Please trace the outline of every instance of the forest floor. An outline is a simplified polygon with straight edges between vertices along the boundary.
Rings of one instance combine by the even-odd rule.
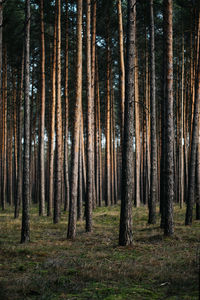
[[[13,211],[9,208],[4,212],[0,212],[0,299],[4,300],[27,299],[51,300],[64,299],[104,299],[108,300],[155,299],[199,299],[199,275],[198,257],[200,250],[200,221],[194,221],[192,226],[184,227],[184,217],[185,209],[175,208],[175,235],[171,238],[163,237],[163,232],[159,227],[159,220],[157,225],[147,225],[147,218],[148,213],[145,207],[133,209],[133,221],[134,243],[132,247],[118,247],[119,216],[119,205],[107,208],[97,208],[93,215],[94,231],[89,234],[84,232],[84,222],[78,222],[77,229],[77,236],[75,241],[66,240],[67,222],[67,215],[63,213],[60,224],[54,225],[51,218],[37,216],[37,210],[34,206],[31,211],[31,242],[26,245],[20,244],[20,220],[13,219]]]

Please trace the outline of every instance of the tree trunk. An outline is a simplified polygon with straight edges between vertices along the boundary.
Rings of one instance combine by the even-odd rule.
[[[82,211],[83,203],[83,170],[82,166],[83,162],[82,153],[82,140],[83,138],[82,133],[82,129],[80,129],[79,144],[79,159],[78,176],[78,191],[77,208],[77,220],[80,220],[81,222],[83,215]],[[82,121],[80,124],[81,128],[82,126]]]
[[[102,160],[101,141],[101,121],[100,104],[100,100],[99,81],[99,77],[98,64],[98,60],[96,55],[96,108],[97,120],[96,129],[98,133],[97,134],[98,158],[99,163],[96,172],[98,173],[97,175],[97,179],[99,182],[99,192],[98,205],[101,206],[102,206]]]
[[[136,9],[136,0],[129,0],[127,10],[128,15],[127,24],[127,53],[126,64],[125,87],[125,112],[126,126],[124,129],[124,140],[122,160],[122,191],[121,204],[120,221],[119,244],[123,246],[127,245],[132,244],[133,240],[132,223],[132,211],[133,189],[134,166],[133,153],[133,142],[134,130],[133,126],[134,118],[134,61],[135,43]]]
[[[139,95],[139,91],[138,72],[138,58],[137,47],[135,47],[134,63],[135,69],[135,147],[136,145],[135,150],[135,206],[138,207],[140,206],[140,170],[141,156],[140,137],[140,114]]]
[[[29,208],[30,198],[30,168],[29,164],[30,158],[30,101],[29,97],[30,79],[29,80],[30,72],[29,66],[30,62],[30,0],[26,0],[25,13],[25,25],[26,23],[25,32],[25,77],[24,100],[24,147],[23,170],[23,189],[22,204],[23,202],[22,211],[22,216],[21,239],[21,243],[29,242],[30,240]]]
[[[91,8],[91,1],[87,0],[87,172],[86,193],[86,211],[85,209],[86,215],[86,232],[91,232],[92,230],[92,215],[93,193],[93,155],[94,157],[93,148],[93,139],[92,122],[93,106],[94,108],[91,92],[91,43],[90,30]]]
[[[4,210],[6,205],[6,194],[7,174],[6,170],[7,166],[7,99],[8,101],[7,96],[7,52],[5,47],[4,51],[3,66],[3,110],[3,154],[3,164],[2,169],[3,167],[2,180],[2,210]]]
[[[78,173],[78,157],[80,126],[81,111],[82,95],[82,11],[83,9],[82,4],[82,0],[77,0],[77,58],[76,81],[76,100],[75,104],[74,123],[73,133],[72,152],[71,150],[72,155],[71,166],[72,166],[71,173],[70,196],[69,217],[67,239],[74,239],[76,234],[77,204],[77,195]]]
[[[18,108],[17,106],[18,112],[18,138],[17,142],[18,146],[17,145],[18,150],[18,154],[17,163],[18,161],[17,170],[17,184],[16,191],[15,208],[14,217],[17,218],[19,217],[19,209],[22,198],[22,102],[23,92],[24,72],[24,48],[23,51],[21,65],[21,70],[20,87],[18,99]]]
[[[56,49],[57,29],[57,2],[56,0],[55,7],[55,14],[54,31],[53,50],[52,71],[52,84],[51,105],[51,122],[49,148],[50,146],[49,153],[49,193],[48,200],[47,215],[50,216],[52,215],[54,188],[53,190],[54,184],[54,147],[55,127],[55,113],[56,93],[56,57],[57,53]]]
[[[55,163],[56,161],[55,168],[55,184],[54,205],[54,223],[58,223],[60,218],[60,210],[62,195],[62,140],[62,117],[61,96],[61,0],[57,0],[57,86],[56,119],[56,156]]]
[[[195,180],[196,158],[196,153],[199,142],[199,119],[200,107],[199,109],[200,103],[200,57],[198,54],[197,68],[195,84],[195,94],[194,113],[193,120],[192,133],[191,148],[190,161],[189,159],[188,188],[187,199],[186,203],[187,205],[185,221],[185,225],[191,225],[192,223],[193,211],[193,207],[195,199]],[[198,16],[199,18],[198,22],[199,21],[200,22],[200,11]],[[198,31],[198,36],[200,36],[200,31]]]
[[[68,33],[69,35],[68,28],[68,0],[65,1],[66,7],[66,12],[65,16],[66,20],[66,35],[65,40],[66,38],[65,45],[65,91],[65,139],[64,144],[64,167],[65,191],[65,200],[64,209],[65,211],[68,210],[69,204],[69,177],[68,158],[68,104],[69,100],[68,93],[68,71],[69,67],[68,56],[69,56],[68,51],[68,46],[69,40]]]
[[[125,93],[125,75],[124,56],[124,52],[123,33],[123,22],[122,13],[121,0],[118,0],[117,2],[118,16],[118,22],[119,40],[119,49],[120,67],[120,93],[121,111],[121,146],[123,142],[124,123],[124,111]]]
[[[179,200],[180,208],[184,207],[183,206],[184,194],[184,167],[183,148],[183,136],[184,126],[183,128],[184,122],[184,35],[183,33],[182,42],[182,65],[181,84],[181,97],[180,116],[180,131],[179,150],[179,183],[180,181],[179,190]],[[184,143],[186,142],[185,140]]]
[[[107,58],[107,70],[106,89],[106,155],[106,165],[105,169],[106,181],[105,202],[106,206],[109,206],[111,203],[111,166],[110,143],[110,95],[110,42],[108,24],[107,27],[107,36],[106,40]]]
[[[165,182],[166,180],[165,201],[165,215],[164,234],[168,236],[172,235],[174,233],[173,214],[174,187],[174,135],[173,126],[174,128],[173,119],[173,59],[173,43],[172,20],[172,0],[164,0],[163,5],[164,3],[164,15],[165,37],[164,35],[166,46],[166,51],[164,55],[166,55],[166,101],[165,106],[166,110],[165,119],[166,126],[165,137],[165,156],[166,165],[165,167],[166,173]]]
[[[39,196],[39,215],[44,216],[45,212],[45,165],[44,160],[45,156],[44,151],[44,141],[45,119],[45,49],[44,28],[44,0],[40,0],[40,18],[41,40],[41,58],[40,56],[41,62],[41,93],[40,114],[40,124],[39,145]]]
[[[150,0],[150,17],[151,21],[150,30],[150,41],[151,45],[150,46],[151,57],[150,82],[150,96],[151,126],[151,157],[150,188],[149,211],[149,216],[148,223],[151,224],[155,224],[156,222],[156,205],[158,197],[157,171],[157,139],[156,112],[156,97],[155,74],[155,48],[154,25],[154,19],[153,0]]]

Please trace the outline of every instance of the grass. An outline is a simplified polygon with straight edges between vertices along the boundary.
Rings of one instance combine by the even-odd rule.
[[[0,213],[0,299],[4,300],[27,299],[53,300],[64,299],[103,299],[107,300],[146,299],[168,299],[172,300],[179,299],[199,299],[197,251],[200,246],[200,222],[195,220],[192,226],[184,227],[184,209],[175,208],[175,235],[171,238],[165,238],[159,225],[147,225],[147,209],[143,207],[133,210],[134,245],[130,247],[118,247],[119,206],[97,208],[93,215],[94,231],[90,234],[84,232],[84,222],[77,222],[77,236],[75,241],[66,240],[67,224],[67,215],[63,213],[59,224],[53,225],[51,218],[43,217],[38,217],[36,206],[31,209],[31,242],[26,245],[19,244],[21,224],[19,220],[13,220],[13,212],[10,207],[5,211]]]

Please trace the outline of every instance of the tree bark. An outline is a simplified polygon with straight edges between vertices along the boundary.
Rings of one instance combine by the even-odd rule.
[[[54,205],[54,223],[58,223],[60,218],[60,210],[62,195],[62,117],[61,96],[61,0],[57,0],[57,85],[56,118],[56,153],[55,158],[56,156],[55,162],[56,160],[55,169],[55,184]]]
[[[197,68],[195,84],[195,97],[194,110],[193,123],[192,130],[191,151],[189,163],[188,184],[188,190],[186,204],[187,205],[185,221],[185,225],[191,225],[192,223],[193,211],[193,207],[195,199],[195,180],[196,158],[196,153],[199,142],[199,119],[200,107],[199,109],[200,103],[200,57],[198,54]],[[200,11],[199,13],[199,23],[200,21]],[[198,32],[198,35],[200,35],[200,32]],[[199,46],[200,48],[200,43]]]
[[[133,240],[132,223],[132,211],[133,189],[134,166],[133,153],[133,142],[134,130],[133,126],[134,118],[134,61],[135,43],[136,9],[136,0],[128,0],[127,15],[128,15],[127,22],[127,51],[126,64],[125,87],[125,112],[126,126],[124,129],[124,140],[122,160],[122,193],[121,202],[120,221],[119,244],[123,246],[127,245],[132,244]]]
[[[82,92],[82,11],[83,9],[82,4],[82,0],[77,0],[77,58],[76,81],[76,100],[75,104],[74,123],[73,133],[72,152],[72,159],[71,164],[72,168],[71,173],[70,196],[69,217],[67,239],[74,239],[76,234],[77,204],[77,195],[78,173],[78,153],[79,145],[80,123],[81,114]]]
[[[124,124],[124,111],[125,93],[125,71],[124,56],[124,52],[123,33],[123,20],[122,13],[121,0],[118,0],[117,2],[118,16],[118,23],[119,41],[119,49],[120,67],[120,93],[121,111],[121,146],[123,142]]]
[[[41,50],[40,56],[41,62],[41,92],[40,113],[40,124],[39,145],[39,160],[38,158],[39,164],[39,215],[44,216],[45,212],[45,164],[44,160],[45,156],[44,149],[44,141],[45,119],[45,49],[44,28],[44,0],[40,0],[40,19],[41,41],[41,46],[40,44]]]
[[[150,18],[151,22],[150,27],[150,49],[151,57],[150,84],[150,101],[151,123],[151,157],[150,188],[149,211],[149,216],[148,223],[151,224],[155,224],[156,222],[156,205],[158,197],[157,171],[157,139],[156,112],[156,97],[155,74],[155,48],[154,25],[154,17],[153,0],[150,0]]]
[[[173,119],[173,43],[172,20],[172,0],[164,0],[163,5],[164,3],[164,22],[165,30],[166,36],[165,34],[166,51],[164,55],[166,55],[166,101],[165,106],[166,110],[165,121],[166,124],[165,129],[166,129],[165,134],[165,158],[166,164],[165,166],[166,174],[165,181],[166,179],[165,202],[165,211],[164,216],[165,214],[164,234],[168,236],[172,235],[174,233],[173,214],[174,187],[174,135],[173,126],[174,128]]]
[[[56,0],[55,7],[55,14],[54,29],[53,50],[52,71],[52,85],[51,90],[52,88],[51,101],[51,123],[50,128],[49,155],[49,194],[48,198],[47,215],[50,216],[52,215],[53,202],[54,196],[53,198],[54,192],[54,147],[55,127],[55,113],[56,93],[56,58],[57,52],[56,48],[57,30],[57,0]]]
[[[17,161],[18,162],[17,169],[17,184],[16,191],[15,208],[14,217],[17,218],[19,217],[19,209],[22,198],[22,100],[23,92],[24,72],[24,48],[23,51],[21,65],[21,70],[20,87],[18,99],[18,108],[17,106],[18,112],[18,138],[17,142],[18,146],[17,145],[18,151],[18,156]]]
[[[140,206],[140,180],[140,170],[141,156],[140,137],[140,114],[139,95],[139,91],[138,72],[138,58],[137,47],[135,47],[134,63],[135,69],[135,202],[135,206],[138,207]]]
[[[93,172],[94,168],[93,163],[93,159],[94,155],[93,150],[93,137],[92,122],[92,118],[94,103],[91,92],[91,38],[90,33],[91,5],[91,1],[87,0],[87,12],[86,16],[87,20],[87,171],[86,194],[86,211],[85,209],[86,215],[86,232],[91,232],[92,230],[92,215],[93,193],[93,176],[94,176]]]
[[[68,104],[69,100],[68,91],[68,75],[69,63],[68,59],[69,55],[68,50],[69,39],[68,24],[68,0],[65,1],[66,7],[66,12],[65,16],[66,20],[66,26],[65,49],[65,135],[64,154],[64,167],[65,191],[65,200],[64,209],[65,211],[68,210],[69,204],[69,177],[68,158]]]
[[[30,65],[29,67],[30,61],[30,0],[26,0],[25,13],[25,20],[26,24],[25,31],[25,76],[24,99],[24,147],[23,170],[23,189],[22,204],[23,202],[22,211],[22,216],[21,239],[21,243],[25,243],[30,241],[30,226],[29,215],[30,193],[30,167],[29,163],[30,159],[30,100],[29,96],[30,80]]]
[[[110,44],[109,29],[107,24],[107,36],[106,40],[107,62],[107,69],[106,88],[106,159],[105,169],[106,181],[105,199],[105,203],[108,207],[111,203],[111,166],[110,141],[110,106],[111,108],[110,101]]]

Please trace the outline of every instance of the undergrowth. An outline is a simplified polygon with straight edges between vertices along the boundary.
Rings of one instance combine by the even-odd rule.
[[[8,208],[0,214],[0,299],[4,300],[27,299],[51,300],[66,299],[104,299],[109,300],[150,299],[189,299],[187,300],[198,299],[199,292],[198,279],[199,274],[198,263],[198,251],[200,243],[200,221],[194,221],[192,226],[184,227],[184,209],[175,208],[175,235],[170,238],[165,238],[162,231],[159,227],[159,221],[154,225],[147,225],[147,209],[144,207],[133,209],[133,221],[134,243],[132,247],[118,247],[119,219],[119,205],[107,208],[103,207],[95,210],[93,217],[93,232],[89,234],[84,231],[84,221],[77,223],[77,236],[74,242],[66,239],[67,229],[67,215],[62,213],[60,224],[53,225],[51,218],[38,216],[36,207],[31,208],[31,243],[24,245],[20,244],[20,235],[21,221],[13,219],[13,208]]]

